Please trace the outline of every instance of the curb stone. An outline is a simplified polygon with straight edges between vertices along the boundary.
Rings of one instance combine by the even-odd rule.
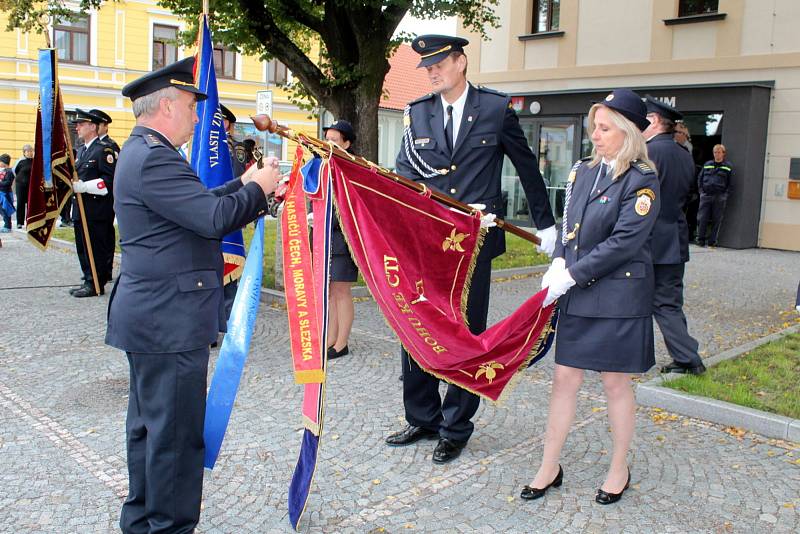
[[[663,376],[659,376],[638,386],[636,392],[637,402],[642,405],[655,407],[718,424],[733,426],[771,438],[800,442],[800,420],[737,405],[723,401],[688,394],[662,385],[666,380]],[[796,325],[781,331],[744,344],[704,360],[705,365],[710,367],[723,361],[737,357],[762,345],[800,331],[800,325]]]

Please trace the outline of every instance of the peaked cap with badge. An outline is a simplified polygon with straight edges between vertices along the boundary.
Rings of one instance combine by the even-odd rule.
[[[184,91],[194,93],[197,100],[201,101],[206,99],[207,95],[198,89],[194,84],[194,71],[195,57],[188,57],[147,74],[125,85],[122,90],[122,96],[129,97],[132,101],[167,87],[175,87]]]
[[[464,38],[454,36],[438,35],[433,34],[419,36],[412,41],[412,49],[419,54],[421,58],[418,68],[433,65],[441,61],[453,52],[463,52],[463,47],[469,44],[468,40]]]
[[[683,119],[683,115],[673,107],[665,103],[660,101],[647,94],[645,102],[646,108],[648,113],[654,113],[674,122]]]
[[[113,123],[111,118],[108,114],[103,111],[99,109],[92,109],[91,108],[90,113],[96,116],[100,119],[100,122],[103,122],[107,124]]]
[[[88,111],[77,108],[75,109],[76,115],[70,122],[74,124],[85,122],[91,122],[97,124],[103,122],[103,119],[92,111]]]
[[[636,125],[642,132],[651,124],[647,117],[647,108],[639,95],[630,89],[616,89],[603,100],[597,103],[601,104],[620,113]]]

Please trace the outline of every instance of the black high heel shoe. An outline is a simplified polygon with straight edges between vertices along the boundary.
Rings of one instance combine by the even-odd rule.
[[[521,492],[520,497],[525,500],[534,500],[543,497],[548,489],[551,487],[559,487],[562,485],[563,477],[563,469],[559,463],[559,472],[550,484],[543,488],[536,488],[526,485],[523,488]]]
[[[602,505],[612,504],[620,500],[624,492],[629,488],[631,477],[630,473],[630,469],[628,467],[628,477],[625,485],[623,489],[618,493],[610,493],[605,491],[601,488],[598,489],[595,499],[596,502]]]

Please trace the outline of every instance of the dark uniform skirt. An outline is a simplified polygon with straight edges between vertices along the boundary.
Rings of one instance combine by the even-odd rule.
[[[350,254],[340,228],[338,226],[333,228],[331,235],[332,243],[332,248],[330,272],[330,280],[336,282],[356,282],[358,277],[358,269]]]
[[[571,315],[561,312],[557,326],[555,363],[565,366],[596,371],[628,373],[645,373],[655,364],[653,324],[652,316],[629,318],[590,318]]]

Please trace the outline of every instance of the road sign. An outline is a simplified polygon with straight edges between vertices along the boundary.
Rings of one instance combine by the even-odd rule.
[[[261,114],[272,115],[272,90],[265,90],[261,91],[256,91],[256,114]]]

